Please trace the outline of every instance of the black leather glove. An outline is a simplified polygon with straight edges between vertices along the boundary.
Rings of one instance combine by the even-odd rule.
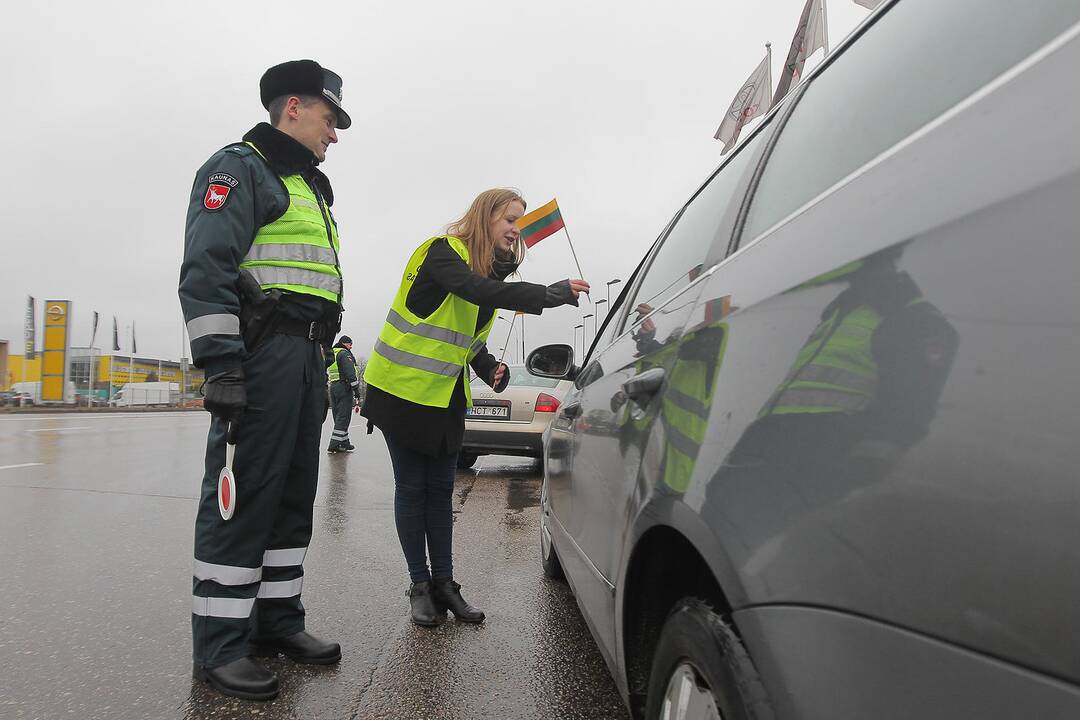
[[[567,279],[547,286],[544,304],[544,308],[551,308],[568,304],[578,306],[578,299],[574,295],[569,279]]]
[[[203,389],[204,399],[204,408],[216,417],[226,422],[237,420],[241,417],[247,405],[246,391],[244,384],[244,374],[242,368],[238,367],[215,374],[205,380]]]
[[[496,393],[501,393],[508,385],[510,377],[510,371],[508,367],[505,363],[498,363],[492,370],[490,379],[488,383]],[[500,367],[504,368],[503,374],[497,385],[494,382],[494,377]]]

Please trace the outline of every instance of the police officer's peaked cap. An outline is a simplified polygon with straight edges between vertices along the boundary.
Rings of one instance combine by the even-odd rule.
[[[347,335],[342,335],[339,339],[339,343],[343,345],[346,344],[350,344],[354,341]]]
[[[342,87],[342,78],[330,70],[323,68],[315,61],[306,59],[286,62],[269,68],[262,77],[260,83],[260,94],[263,107],[269,109],[270,104],[274,99],[283,95],[309,95],[322,98],[337,111],[337,129],[347,129],[351,124],[351,119],[341,105]]]

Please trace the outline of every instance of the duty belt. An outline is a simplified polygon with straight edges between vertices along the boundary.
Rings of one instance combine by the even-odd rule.
[[[325,343],[333,339],[333,332],[328,324],[323,322],[305,322],[298,320],[286,318],[282,318],[275,324],[274,333],[302,337],[316,342]]]

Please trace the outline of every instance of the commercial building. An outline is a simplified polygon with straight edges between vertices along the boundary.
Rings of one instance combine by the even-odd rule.
[[[116,354],[103,355],[99,348],[72,347],[69,357],[69,380],[74,386],[77,401],[85,401],[89,393],[89,377],[93,374],[93,394],[95,399],[103,402],[115,394],[117,389],[129,381],[134,383],[164,381],[181,384],[182,397],[189,399],[198,397],[198,390],[204,379],[202,371],[182,362]],[[10,389],[17,382],[40,382],[42,378],[42,354],[38,353],[35,358],[28,360],[22,355],[7,355],[7,341],[0,341],[0,367],[3,371],[0,381],[0,390]]]

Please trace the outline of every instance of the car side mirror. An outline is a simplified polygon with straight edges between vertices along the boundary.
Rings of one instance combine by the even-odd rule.
[[[564,344],[552,344],[539,347],[529,354],[526,361],[526,369],[532,374],[539,377],[574,380],[577,369],[573,364],[574,356],[574,351],[571,346]]]

